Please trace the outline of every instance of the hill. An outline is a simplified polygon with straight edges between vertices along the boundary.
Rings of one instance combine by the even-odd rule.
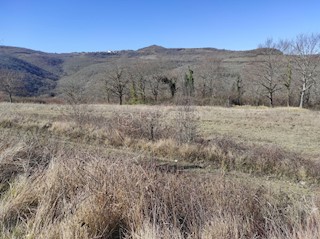
[[[212,48],[166,48],[161,46],[153,45],[135,51],[133,50],[90,52],[86,52],[64,53],[60,54],[54,53],[47,53],[23,48],[4,46],[0,46],[0,69],[4,68],[25,74],[24,80],[27,87],[27,95],[32,96],[48,95],[58,92],[57,87],[60,83],[71,79],[83,82],[82,84],[101,88],[101,79],[106,78],[106,71],[109,71],[111,66],[116,65],[121,65],[129,68],[133,68],[140,64],[153,64],[158,66],[160,72],[174,72],[175,75],[183,76],[186,69],[191,66],[195,69],[200,68],[210,62],[222,68],[225,75],[230,75],[237,74],[246,66],[258,61],[260,57],[264,55],[264,50],[260,49],[245,51],[234,51]],[[232,87],[233,81],[226,77],[224,85],[228,89]],[[198,70],[197,77],[202,77]],[[275,55],[280,53],[275,50]],[[155,72],[156,67],[151,67]],[[151,75],[150,71],[147,74]]]
[[[62,69],[63,59],[56,57],[52,54],[45,53],[22,48],[10,47],[6,47],[0,46],[0,69],[8,69],[23,74],[25,83],[27,90],[26,95],[36,96],[35,95],[50,93],[56,86],[57,82],[60,78],[62,74]]]

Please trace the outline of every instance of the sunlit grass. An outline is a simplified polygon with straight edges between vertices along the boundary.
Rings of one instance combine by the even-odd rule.
[[[84,238],[138,239],[223,238],[311,239],[320,237],[319,201],[320,165],[317,159],[320,151],[317,147],[318,112],[293,108],[239,107],[232,108],[212,107],[196,107],[189,109],[173,106],[139,106],[89,105],[74,109],[63,105],[10,104],[1,103],[0,108],[0,238]],[[180,129],[181,123],[189,129],[196,124],[196,138],[190,138]],[[186,112],[190,113],[189,117],[184,117]]]

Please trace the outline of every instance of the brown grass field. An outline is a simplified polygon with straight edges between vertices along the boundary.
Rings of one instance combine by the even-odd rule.
[[[320,127],[319,112],[294,108],[233,107],[235,108],[174,106],[56,105],[14,104],[0,103],[0,238],[87,238],[163,239],[176,238],[222,238],[315,239],[320,237],[319,189],[320,177],[320,138],[318,131]]]

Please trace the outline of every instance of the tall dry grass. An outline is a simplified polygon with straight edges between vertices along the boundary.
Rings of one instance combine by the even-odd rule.
[[[316,194],[305,194],[283,189],[275,189],[265,184],[228,177],[223,174],[218,174],[183,171],[174,172],[159,167],[151,161],[139,162],[123,154],[116,157],[110,154],[90,153],[85,149],[68,147],[63,144],[54,144],[48,140],[43,140],[34,135],[20,139],[9,134],[1,136],[0,163],[1,194],[0,199],[0,238],[149,238],[287,238],[319,238],[319,200]]]
[[[89,109],[82,113],[50,117],[40,115],[16,114],[14,110],[0,113],[0,238],[122,238],[126,239],[173,238],[248,238],[311,239],[320,237],[319,190],[320,171],[319,163],[307,159],[296,153],[286,151],[279,147],[240,143],[230,138],[224,137],[203,138],[199,132],[199,120],[193,109],[175,108],[168,108],[164,111],[141,107],[137,109],[126,108],[122,111],[111,110],[105,114],[94,112]],[[200,170],[189,170],[183,165],[187,162],[191,162],[193,166],[199,166]],[[270,184],[270,176],[279,180]],[[25,111],[22,105],[17,105],[20,111]],[[59,112],[59,107],[53,107],[52,111]],[[162,160],[166,160],[166,164],[158,164]],[[301,186],[296,186],[294,182],[300,182]]]

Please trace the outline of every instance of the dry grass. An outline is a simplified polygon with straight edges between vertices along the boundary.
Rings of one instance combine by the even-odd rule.
[[[133,150],[137,152],[155,157],[173,161],[183,161],[200,163],[205,166],[209,166],[227,171],[235,170],[258,175],[270,175],[296,181],[307,181],[313,183],[320,183],[320,176],[318,172],[320,167],[320,161],[316,160],[309,155],[296,153],[296,150],[281,149],[281,144],[276,145],[276,141],[283,136],[276,137],[271,129],[267,137],[273,134],[275,142],[262,145],[263,141],[253,142],[249,136],[244,140],[240,140],[233,136],[223,132],[224,128],[220,124],[220,137],[216,135],[206,138],[206,133],[201,130],[205,125],[206,110],[216,110],[220,112],[229,112],[245,111],[245,108],[239,109],[207,108],[192,107],[192,109],[181,107],[165,107],[161,109],[148,106],[125,107],[96,105],[91,107],[87,106],[78,108],[81,112],[82,117],[75,116],[72,110],[68,116],[68,106],[39,106],[39,110],[51,108],[55,115],[50,121],[31,110],[36,105],[26,105],[30,108],[27,115],[22,115],[22,105],[13,105],[12,110],[3,111],[8,113],[0,122],[2,128],[48,135],[55,138],[59,141],[71,141],[75,143],[79,143],[102,146],[106,146]],[[258,119],[253,122],[259,122],[265,110],[267,115],[277,113],[280,109],[255,109]],[[305,111],[309,116],[318,112]],[[283,109],[283,113],[289,113],[289,109]],[[248,108],[248,114],[255,110]],[[16,114],[11,113],[15,108]],[[314,121],[314,128],[318,125]],[[240,112],[240,121],[242,116]]]
[[[295,193],[283,188],[277,189],[256,183],[229,178],[221,174],[201,174],[189,172],[173,173],[161,170],[150,162],[139,164],[120,155],[116,158],[104,155],[89,154],[84,150],[76,151],[42,142],[42,145],[35,145],[17,150],[13,144],[7,145],[7,150],[12,150],[11,156],[5,154],[1,161],[1,165],[7,161],[11,162],[15,155],[30,150],[37,152],[38,147],[46,148],[47,152],[42,155],[45,159],[50,155],[49,164],[44,167],[39,167],[42,161],[40,157],[37,164],[32,165],[9,178],[5,178],[2,183],[10,185],[1,193],[0,210],[1,238],[292,238],[299,235],[305,236],[307,233],[318,236],[318,203],[312,192]],[[20,161],[30,162],[27,153],[19,156]]]
[[[319,112],[296,108],[275,108],[271,109],[266,107],[236,107],[232,108],[212,107],[203,106],[205,107],[195,107],[198,116],[200,120],[200,133],[205,138],[210,138],[218,136],[224,136],[249,145],[253,144],[267,145],[276,145],[289,151],[297,152],[309,157],[316,159],[320,159],[320,149],[318,145],[320,138],[318,131],[320,127]],[[66,111],[66,107],[59,105],[14,104],[0,103],[0,114],[23,118],[29,123],[36,120],[41,121],[45,124],[49,121],[61,121],[61,113]],[[114,112],[122,113],[149,112],[156,109],[166,116],[171,117],[178,108],[174,106],[125,106],[121,107],[117,105],[91,105],[88,110],[91,116],[104,117],[108,117]]]
[[[229,136],[239,142],[252,143],[263,145],[269,144],[273,145],[277,145],[290,151],[301,153],[306,156],[314,158],[320,158],[320,148],[317,146],[320,141],[320,136],[318,132],[320,125],[319,119],[320,115],[319,111],[312,111],[304,109],[294,108],[272,108],[274,109],[259,107],[260,108],[247,107],[223,108],[219,107],[202,107],[200,111],[202,122],[202,126],[203,134],[207,137],[211,137],[217,135]]]
[[[318,126],[318,121],[292,118],[298,112],[307,119],[315,118],[318,113],[304,110],[286,109],[223,108],[197,107],[189,111],[174,107],[155,108],[148,106],[123,107],[98,105],[87,107],[80,122],[65,106],[20,104],[0,104],[0,129],[0,238],[122,238],[126,239],[173,238],[251,238],[308,239],[320,237],[319,191],[320,165],[313,155],[317,155],[316,149],[306,157],[304,150],[294,149],[294,142],[278,143],[279,138],[286,138],[284,134],[289,117],[302,130],[312,130]],[[256,144],[257,125],[263,127],[274,120],[279,130],[272,128],[261,132],[261,140]],[[309,132],[312,138],[301,136],[314,147],[313,132]],[[242,124],[248,124],[247,128],[241,128]],[[212,127],[208,128],[213,122],[217,122]],[[241,132],[244,138],[237,137]]]

